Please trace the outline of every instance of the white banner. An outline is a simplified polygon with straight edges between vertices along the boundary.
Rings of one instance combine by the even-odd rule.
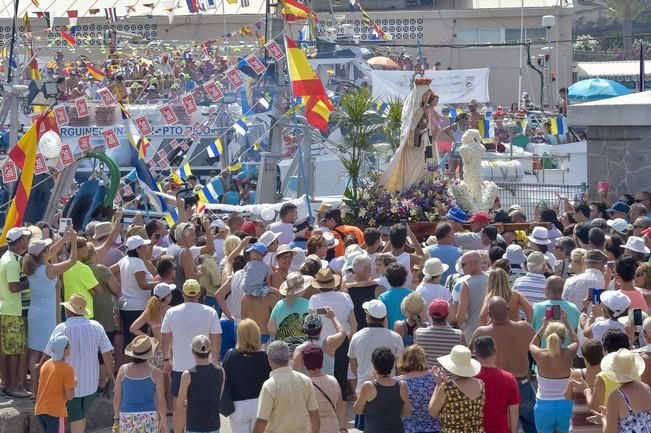
[[[426,71],[425,76],[432,79],[431,88],[439,95],[440,103],[455,104],[464,104],[475,98],[480,102],[489,102],[489,80],[490,68],[479,68],[477,69],[465,69],[438,71],[430,70]],[[395,71],[373,70],[371,77],[373,98],[386,102],[398,98],[404,101],[409,93],[412,80],[414,75],[414,71]]]

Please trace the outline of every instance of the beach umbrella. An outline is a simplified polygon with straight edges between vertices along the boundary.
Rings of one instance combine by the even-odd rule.
[[[400,69],[399,65],[391,59],[387,57],[381,56],[376,56],[378,57],[373,57],[367,60],[367,63],[372,66],[379,67],[387,69]]]
[[[616,81],[598,78],[593,78],[580,81],[571,85],[568,90],[568,96],[570,100],[580,101],[583,100],[596,100],[625,95],[631,93],[631,90],[620,83]]]

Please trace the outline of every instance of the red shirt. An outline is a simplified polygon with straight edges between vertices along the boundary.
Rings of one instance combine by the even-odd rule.
[[[520,404],[520,396],[517,382],[512,374],[504,370],[498,368],[482,367],[480,373],[475,377],[484,381],[485,387],[485,399],[483,424],[485,433],[509,433],[508,406]]]

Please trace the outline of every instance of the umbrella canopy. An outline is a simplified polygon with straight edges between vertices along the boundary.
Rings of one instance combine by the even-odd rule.
[[[387,69],[400,69],[399,65],[394,61],[388,57],[380,56],[367,59],[367,63],[372,66],[379,67]]]
[[[594,100],[603,99],[630,94],[632,91],[620,83],[612,80],[597,78],[579,81],[570,86],[568,90],[568,96],[570,100]]]

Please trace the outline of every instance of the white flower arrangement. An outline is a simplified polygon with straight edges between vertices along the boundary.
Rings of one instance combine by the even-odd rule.
[[[481,142],[481,136],[478,130],[474,129],[469,129],[462,137],[462,143],[459,149],[463,164],[464,181],[457,182],[451,186],[452,192],[459,206],[468,212],[475,213],[479,211],[487,211],[491,208],[498,193],[497,185],[494,182],[481,180],[481,162],[483,154],[485,150]]]

